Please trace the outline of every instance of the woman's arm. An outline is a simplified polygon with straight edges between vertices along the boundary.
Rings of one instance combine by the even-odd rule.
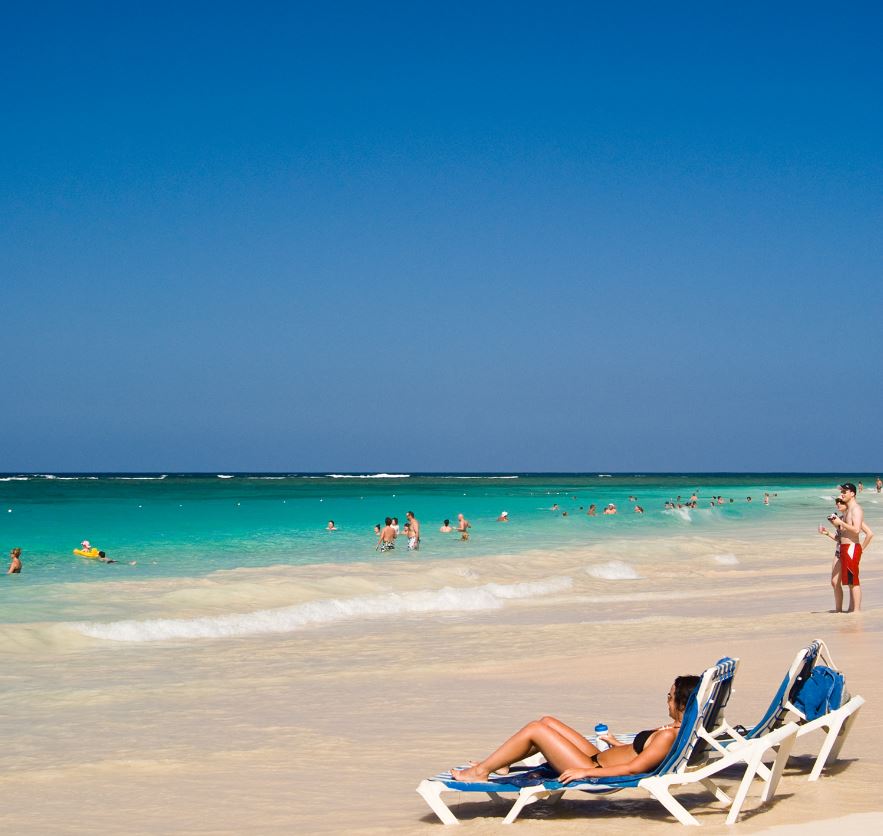
[[[653,734],[652,738],[642,752],[634,757],[631,761],[608,767],[590,768],[581,767],[564,770],[558,778],[559,782],[566,783],[588,777],[605,777],[638,774],[651,771],[663,761],[669,752],[677,735],[677,729],[662,729]]]
[[[862,543],[862,551],[866,550],[874,537],[874,532],[867,524],[863,522],[861,530],[865,533],[865,537]]]

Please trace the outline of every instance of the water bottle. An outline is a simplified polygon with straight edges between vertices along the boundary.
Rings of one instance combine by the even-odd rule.
[[[603,723],[598,723],[594,728],[596,739],[595,745],[598,750],[602,751],[610,747],[606,741],[599,739],[599,735],[608,733],[608,726]]]

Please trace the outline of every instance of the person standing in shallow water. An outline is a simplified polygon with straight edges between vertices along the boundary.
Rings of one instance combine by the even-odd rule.
[[[412,510],[406,513],[407,523],[410,529],[410,533],[408,539],[408,549],[412,551],[419,549],[420,543],[420,525]]]
[[[458,519],[457,530],[461,535],[460,539],[466,542],[469,538],[469,530],[472,526],[462,513],[458,513]]]
[[[384,526],[380,533],[376,548],[382,552],[388,551],[395,548],[395,542],[396,533],[392,524],[392,518],[386,517]]]
[[[860,537],[864,520],[863,510],[856,500],[857,491],[854,484],[848,482],[840,485],[841,497],[846,502],[846,513],[843,520],[835,516],[829,520],[838,530],[840,538],[841,577],[843,585],[848,586],[850,597],[847,613],[860,611],[862,598],[859,575],[859,566],[862,554],[862,547],[860,543]]]
[[[21,548],[16,547],[11,550],[10,554],[11,562],[7,574],[17,574],[21,573],[22,567],[22,563],[20,558],[21,552]]]

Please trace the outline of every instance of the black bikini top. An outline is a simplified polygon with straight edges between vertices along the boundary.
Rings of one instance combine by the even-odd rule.
[[[632,744],[636,754],[640,754],[643,750],[649,738],[657,729],[641,730],[636,736]]]

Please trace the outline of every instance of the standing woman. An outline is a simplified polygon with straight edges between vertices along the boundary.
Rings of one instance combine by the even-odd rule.
[[[7,574],[16,574],[21,573],[22,563],[20,557],[22,549],[17,547],[12,549],[10,553],[11,561]]]

